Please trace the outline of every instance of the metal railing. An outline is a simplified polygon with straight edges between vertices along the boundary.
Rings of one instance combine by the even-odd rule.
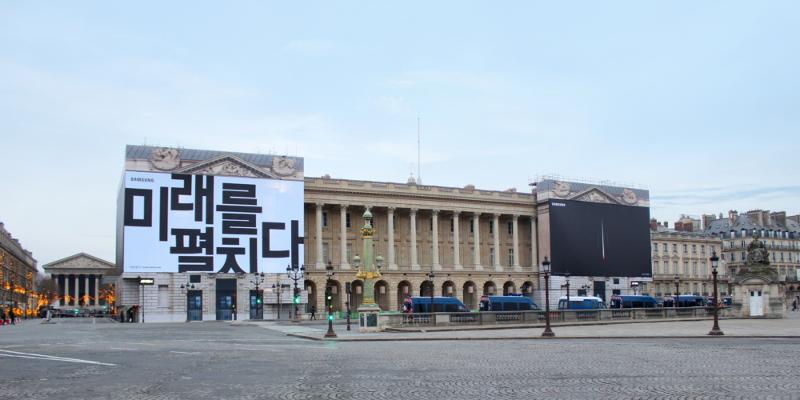
[[[544,323],[546,318],[545,311],[537,311],[479,312],[439,313],[421,313],[409,314],[389,313],[380,315],[381,325],[386,328],[449,326],[502,325],[519,324],[523,325]],[[654,308],[619,309],[577,310],[566,310],[550,311],[551,322],[558,323],[602,321],[650,320],[680,318],[708,318],[713,317],[713,307],[660,307]],[[729,308],[720,308],[720,315],[724,316]]]

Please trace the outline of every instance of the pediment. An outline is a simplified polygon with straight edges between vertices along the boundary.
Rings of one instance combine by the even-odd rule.
[[[60,270],[68,270],[72,271],[77,270],[90,270],[94,271],[101,270],[113,270],[116,266],[109,262],[85,253],[80,253],[54,261],[43,266],[44,270],[49,273]]]
[[[223,155],[173,171],[175,173],[194,174],[205,175],[245,177],[278,179],[279,177],[270,172],[266,171],[235,156],[231,155]]]
[[[575,200],[579,201],[599,203],[614,204],[621,205],[619,204],[623,204],[609,194],[598,188],[594,187],[581,192],[580,192],[569,198],[569,200]]]

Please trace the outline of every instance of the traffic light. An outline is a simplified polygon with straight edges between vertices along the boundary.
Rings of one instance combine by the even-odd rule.
[[[333,321],[334,320],[334,316],[332,312],[330,314],[329,312],[328,319],[329,321]]]
[[[299,304],[300,302],[300,292],[299,288],[294,288],[294,292],[293,301],[294,304]]]
[[[262,300],[260,297],[256,299],[256,303],[259,304],[263,303],[262,302]]]

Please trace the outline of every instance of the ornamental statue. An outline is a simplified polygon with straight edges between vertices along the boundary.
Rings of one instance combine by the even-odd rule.
[[[748,245],[747,254],[747,265],[770,265],[769,254],[767,250],[766,245],[763,241],[759,240],[759,235],[756,233],[752,242]]]

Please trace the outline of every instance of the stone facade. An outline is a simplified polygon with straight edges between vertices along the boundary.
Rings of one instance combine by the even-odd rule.
[[[5,228],[0,221],[0,305],[4,308],[14,307],[18,314],[32,315],[36,308],[37,300],[34,296],[34,287],[37,274],[37,262],[33,257],[31,252],[23,248],[18,239],[14,238]]]
[[[79,253],[74,255],[54,261],[43,266],[44,271],[49,274],[56,287],[56,295],[54,307],[61,308],[83,307],[88,308],[98,308],[109,304],[101,298],[109,296],[104,290],[114,290],[109,288],[101,291],[105,281],[106,285],[113,286],[116,278],[119,274],[115,265],[109,262],[85,253]]]
[[[653,282],[642,287],[642,293],[658,296],[663,296],[675,294],[675,278],[678,278],[680,294],[692,294],[706,296],[713,296],[713,288],[710,258],[714,250],[720,259],[718,270],[718,289],[721,296],[729,295],[728,283],[729,277],[721,252],[722,241],[718,236],[697,232],[677,231],[668,229],[658,224],[659,228],[651,232]]]

